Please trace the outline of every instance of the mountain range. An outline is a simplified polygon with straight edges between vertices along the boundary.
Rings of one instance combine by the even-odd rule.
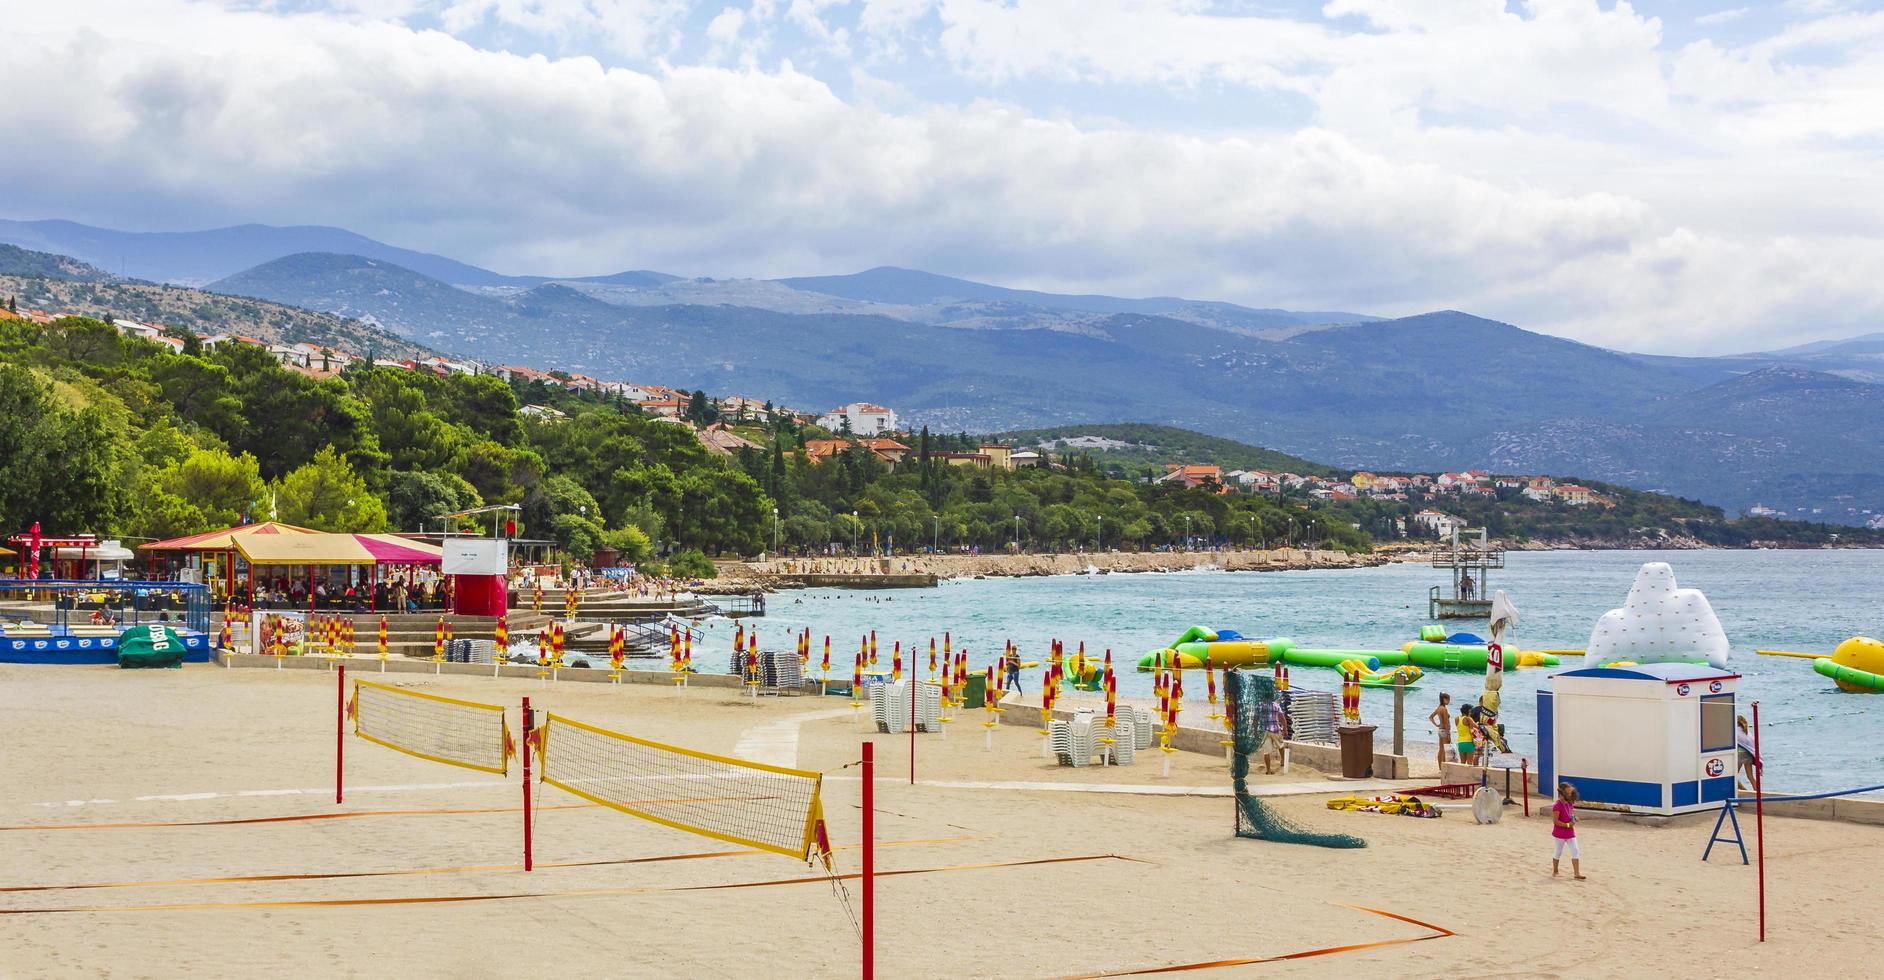
[[[353,317],[419,344],[495,363],[516,363],[758,398],[814,409],[861,399],[892,405],[909,424],[984,431],[1127,421],[1174,425],[1252,442],[1338,466],[1392,470],[1482,468],[1582,477],[1695,497],[1736,511],[1760,502],[1809,518],[1858,522],[1884,507],[1884,428],[1868,423],[1884,414],[1884,346],[1877,337],[1714,358],[1649,356],[1606,350],[1451,310],[1389,320],[1351,312],[1279,310],[1173,297],[1125,298],[1016,290],[903,268],[777,280],[685,278],[646,271],[599,277],[510,276],[369,241],[338,229],[241,227],[162,238],[171,250],[154,268],[181,280],[208,280],[205,289]],[[37,243],[82,259],[96,258],[77,247],[152,240],[57,222],[0,222],[0,242],[34,233]]]

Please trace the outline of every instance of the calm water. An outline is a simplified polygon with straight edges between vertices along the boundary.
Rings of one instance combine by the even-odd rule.
[[[1252,638],[1291,637],[1301,646],[1334,648],[1396,649],[1426,623],[1426,591],[1446,574],[1418,564],[1370,569],[1268,573],[1195,572],[955,581],[935,589],[869,593],[813,589],[771,596],[766,617],[755,622],[764,646],[783,645],[790,630],[812,627],[814,668],[826,633],[832,636],[833,675],[847,675],[860,635],[877,629],[881,662],[886,666],[894,640],[927,651],[928,638],[951,630],[956,647],[968,647],[971,665],[985,666],[1011,638],[1029,659],[1042,659],[1053,637],[1096,655],[1111,647],[1117,665],[1169,642],[1191,624],[1234,629]],[[1522,617],[1511,638],[1520,649],[1584,648],[1597,617],[1622,603],[1642,562],[1670,561],[1680,585],[1705,591],[1734,646],[1730,667],[1742,675],[1741,705],[1758,698],[1772,785],[1792,790],[1845,788],[1884,782],[1884,695],[1843,695],[1802,660],[1754,656],[1755,647],[1828,652],[1850,634],[1884,635],[1884,551],[1710,551],[1512,553],[1490,585],[1509,591]],[[1516,750],[1536,751],[1535,691],[1550,669],[1531,668],[1507,674],[1502,715]],[[1430,742],[1434,735],[1424,720],[1442,690],[1459,702],[1477,697],[1479,675],[1434,670],[1408,696],[1408,739]],[[710,623],[708,652],[695,651],[705,669],[724,669],[734,626],[723,620]],[[1391,692],[1365,692],[1362,718],[1372,724],[1391,725]],[[1335,671],[1295,666],[1291,676],[1296,687],[1338,689]],[[1150,675],[1120,671],[1121,694],[1150,695]],[[1202,683],[1187,683],[1188,705],[1202,705]],[[1450,621],[1449,628],[1483,633],[1483,622]],[[1023,687],[1034,695],[1037,675],[1030,671]]]

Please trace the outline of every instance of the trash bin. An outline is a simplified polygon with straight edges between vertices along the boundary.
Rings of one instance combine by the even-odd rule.
[[[1337,730],[1339,738],[1343,776],[1347,778],[1367,778],[1373,775],[1374,734],[1376,726],[1366,725],[1341,726]]]
[[[971,709],[981,709],[984,703],[986,678],[984,674],[979,672],[970,672],[967,677],[961,696],[964,706]]]

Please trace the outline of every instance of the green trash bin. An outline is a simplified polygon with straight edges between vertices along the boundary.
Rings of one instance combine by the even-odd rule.
[[[986,674],[978,672],[968,674],[961,697],[964,706],[971,709],[981,709],[984,705],[986,682]]]

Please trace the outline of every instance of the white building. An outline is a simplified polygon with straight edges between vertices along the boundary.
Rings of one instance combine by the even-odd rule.
[[[890,409],[872,404],[859,402],[842,406],[827,413],[816,421],[819,426],[834,433],[843,433],[848,422],[848,432],[861,436],[870,436],[890,433],[898,430],[896,413]]]
[[[1419,512],[1414,516],[1415,523],[1431,531],[1436,538],[1448,539],[1455,530],[1465,530],[1466,522],[1461,519],[1436,510],[1427,509]]]

